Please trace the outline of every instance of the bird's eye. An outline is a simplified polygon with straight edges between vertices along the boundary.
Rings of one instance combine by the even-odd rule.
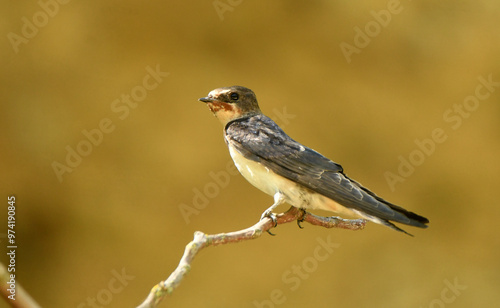
[[[233,100],[235,100],[235,101],[239,99],[239,97],[238,93],[234,93],[234,92],[230,94],[230,98]]]

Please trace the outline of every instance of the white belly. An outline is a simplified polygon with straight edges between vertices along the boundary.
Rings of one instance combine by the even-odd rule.
[[[290,180],[278,175],[264,166],[254,161],[247,159],[230,146],[229,148],[230,154],[237,168],[244,178],[257,188],[273,197],[279,191],[284,195],[287,203],[296,207],[306,209],[320,209],[353,216],[359,216],[350,210],[330,199],[322,195],[312,191]]]

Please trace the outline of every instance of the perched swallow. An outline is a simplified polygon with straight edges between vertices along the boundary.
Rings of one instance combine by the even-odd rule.
[[[224,136],[231,156],[239,172],[252,184],[264,192],[274,197],[274,204],[263,213],[262,217],[270,217],[274,220],[272,210],[284,202],[301,209],[319,209],[366,219],[402,232],[409,234],[392,223],[393,222],[423,228],[427,227],[428,219],[386,201],[344,174],[342,166],[292,139],[272,120],[261,112],[254,92],[247,88],[239,86],[217,88],[199,100],[205,103],[224,126]]]

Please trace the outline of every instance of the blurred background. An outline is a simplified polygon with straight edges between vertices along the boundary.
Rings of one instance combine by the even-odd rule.
[[[194,261],[190,275],[159,307],[306,307],[318,306],[371,307],[489,307],[500,302],[499,206],[495,191],[499,184],[500,118],[500,30],[498,19],[500,4],[496,1],[318,1],[152,1],[60,2],[45,0],[4,3],[0,21],[1,88],[0,157],[2,198],[0,236],[2,251],[6,251],[7,196],[16,196],[16,278],[43,307],[133,307],[141,303],[153,286],[171,274],[196,229],[210,234],[239,230],[254,224],[273,200],[235,174],[222,134],[222,126],[199,99],[218,86],[242,85],[255,90],[263,112],[277,121],[290,136],[341,164],[347,174],[386,199],[429,218],[431,226],[425,230],[400,226],[416,236],[412,238],[370,222],[364,231],[326,229],[305,224],[301,231],[293,222],[273,230],[276,236],[203,250]],[[1,253],[0,262],[8,263],[7,254]]]

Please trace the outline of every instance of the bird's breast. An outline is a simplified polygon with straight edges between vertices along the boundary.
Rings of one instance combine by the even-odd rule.
[[[229,151],[234,163],[239,171],[247,181],[262,191],[268,194],[273,196],[276,192],[280,190],[281,183],[283,178],[273,172],[268,168],[259,163],[252,160],[246,158],[230,145],[229,146]]]

